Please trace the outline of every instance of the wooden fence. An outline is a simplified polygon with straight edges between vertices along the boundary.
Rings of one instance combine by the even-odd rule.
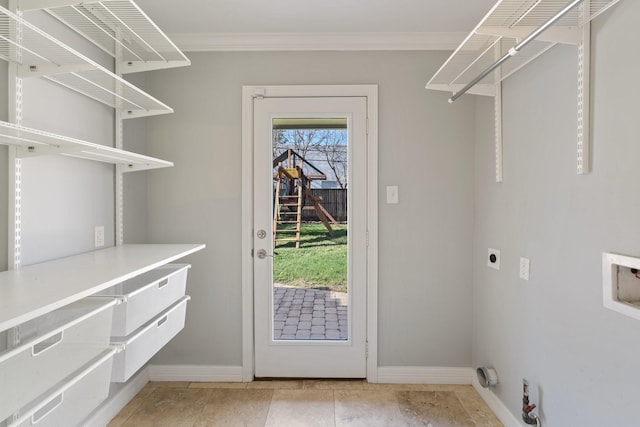
[[[338,222],[347,222],[347,189],[312,189],[312,195],[322,198],[321,204]],[[320,221],[311,203],[307,201],[303,212],[303,221]]]

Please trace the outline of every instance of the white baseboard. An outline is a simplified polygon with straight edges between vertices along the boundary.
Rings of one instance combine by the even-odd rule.
[[[148,369],[142,369],[120,389],[115,392],[110,394],[104,402],[84,421],[83,426],[107,426],[110,421],[140,392],[149,381]]]
[[[521,427],[523,424],[512,414],[504,403],[490,390],[482,387],[478,381],[477,377],[474,376],[472,384],[475,389],[502,423],[506,427]]]
[[[472,368],[440,367],[378,367],[378,383],[385,383],[414,384],[471,384],[476,372]]]
[[[149,377],[150,381],[178,381],[201,382],[243,382],[242,366],[220,366],[198,365],[151,365],[149,368]]]

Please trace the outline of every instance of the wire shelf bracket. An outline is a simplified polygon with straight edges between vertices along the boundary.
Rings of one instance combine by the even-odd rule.
[[[578,73],[578,133],[577,174],[585,174],[590,172],[589,128],[590,22],[621,0],[499,0],[426,84],[427,89],[453,92],[449,101],[453,102],[465,93],[496,97],[501,96],[500,83],[558,44],[576,45],[578,49],[579,68]],[[501,183],[502,174],[501,165],[502,155],[497,153],[502,147],[501,123],[502,111],[501,101],[496,101],[496,180]]]
[[[19,78],[43,77],[123,112],[123,118],[131,118],[170,113],[174,111],[169,107],[87,57],[67,46],[19,16],[0,6],[0,59],[17,65]],[[21,37],[16,37],[17,32]]]
[[[15,147],[16,157],[21,159],[29,157],[45,155],[60,155],[120,165],[122,172],[127,172],[169,167],[173,166],[172,162],[158,159],[106,146],[55,134],[6,122],[0,121],[0,144]]]
[[[190,61],[184,54],[160,29],[144,12],[137,4],[130,0],[75,1],[71,0],[21,0],[21,7],[25,10],[42,9],[119,61],[122,74],[191,65]]]

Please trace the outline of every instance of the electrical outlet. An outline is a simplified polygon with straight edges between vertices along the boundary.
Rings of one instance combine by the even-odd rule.
[[[94,247],[98,248],[99,247],[103,247],[105,244],[105,231],[104,226],[96,226],[94,229]]]
[[[521,257],[520,260],[519,277],[524,280],[529,280],[530,278],[530,260],[527,258]]]
[[[500,270],[500,250],[489,248],[488,251],[487,259],[487,263],[488,267],[493,268],[497,270]]]

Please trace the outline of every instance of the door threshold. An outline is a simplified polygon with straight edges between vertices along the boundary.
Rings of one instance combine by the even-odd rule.
[[[254,377],[253,381],[270,381],[274,382],[281,381],[328,381],[351,382],[357,382],[366,381],[366,378],[335,378],[313,377]]]

